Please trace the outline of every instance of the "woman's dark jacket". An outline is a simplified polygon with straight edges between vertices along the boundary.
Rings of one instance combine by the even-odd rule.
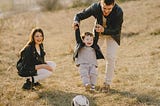
[[[43,44],[40,45],[40,54],[42,55],[37,54],[39,53],[37,52],[34,44],[29,44],[31,45],[26,46],[24,50],[21,52],[21,56],[23,56],[25,65],[23,66],[25,66],[24,69],[29,71],[29,73],[33,76],[37,75],[37,70],[35,69],[35,65],[42,64],[46,63],[45,62],[44,59],[45,53],[43,49]]]
[[[78,29],[80,28],[76,29],[75,33],[76,43],[77,43],[74,51],[73,60],[76,60],[74,59],[78,57],[78,53],[81,48],[85,46],[85,45],[82,40],[80,34],[80,29]],[[98,43],[98,40],[99,36],[97,32],[95,32],[95,35],[93,45],[90,47],[94,48],[94,49],[96,53],[96,58],[99,59],[104,59],[104,57],[100,49],[100,48],[97,43]]]
[[[123,12],[121,8],[116,4],[115,4],[110,14],[106,17],[105,16],[106,20],[106,25],[107,27],[105,28],[103,33],[101,34],[104,35],[111,35],[111,36],[120,46],[120,41],[121,29],[123,21]],[[97,22],[95,23],[102,25],[103,25],[103,14],[100,3],[98,2],[99,3],[95,3],[90,6],[86,9],[79,13],[75,15],[74,20],[75,21],[81,22],[80,21],[85,19],[91,16],[94,16],[95,17]]]

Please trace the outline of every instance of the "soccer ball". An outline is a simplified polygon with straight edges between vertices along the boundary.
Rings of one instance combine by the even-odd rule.
[[[78,95],[74,97],[72,101],[71,106],[89,106],[89,101],[85,96],[81,95]]]

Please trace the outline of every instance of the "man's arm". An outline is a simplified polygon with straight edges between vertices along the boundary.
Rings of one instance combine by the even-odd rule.
[[[92,5],[85,9],[81,12],[75,15],[74,20],[76,22],[80,23],[80,21],[85,19],[93,15],[94,13],[95,5],[97,4],[92,4]]]
[[[82,39],[81,39],[79,25],[78,27],[75,31],[75,34],[76,42],[81,44],[82,43]]]
[[[94,31],[95,36],[94,39],[94,44],[97,44],[98,42],[99,36],[98,31],[97,33],[95,29]]]

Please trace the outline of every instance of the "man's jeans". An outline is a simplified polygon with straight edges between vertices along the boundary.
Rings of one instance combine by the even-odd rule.
[[[112,37],[108,35],[109,36],[105,35],[100,35],[99,38],[99,42],[98,42],[101,48],[101,50],[104,45],[106,49],[105,51],[106,53],[105,57],[106,61],[106,65],[105,80],[105,84],[109,84],[109,86],[112,82],[113,77],[114,75],[115,65],[116,53],[119,46],[116,42]]]

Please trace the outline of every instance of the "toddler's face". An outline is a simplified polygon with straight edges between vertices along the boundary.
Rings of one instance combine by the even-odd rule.
[[[92,46],[93,44],[93,37],[89,36],[85,36],[83,40],[83,44],[84,42],[86,46]]]

